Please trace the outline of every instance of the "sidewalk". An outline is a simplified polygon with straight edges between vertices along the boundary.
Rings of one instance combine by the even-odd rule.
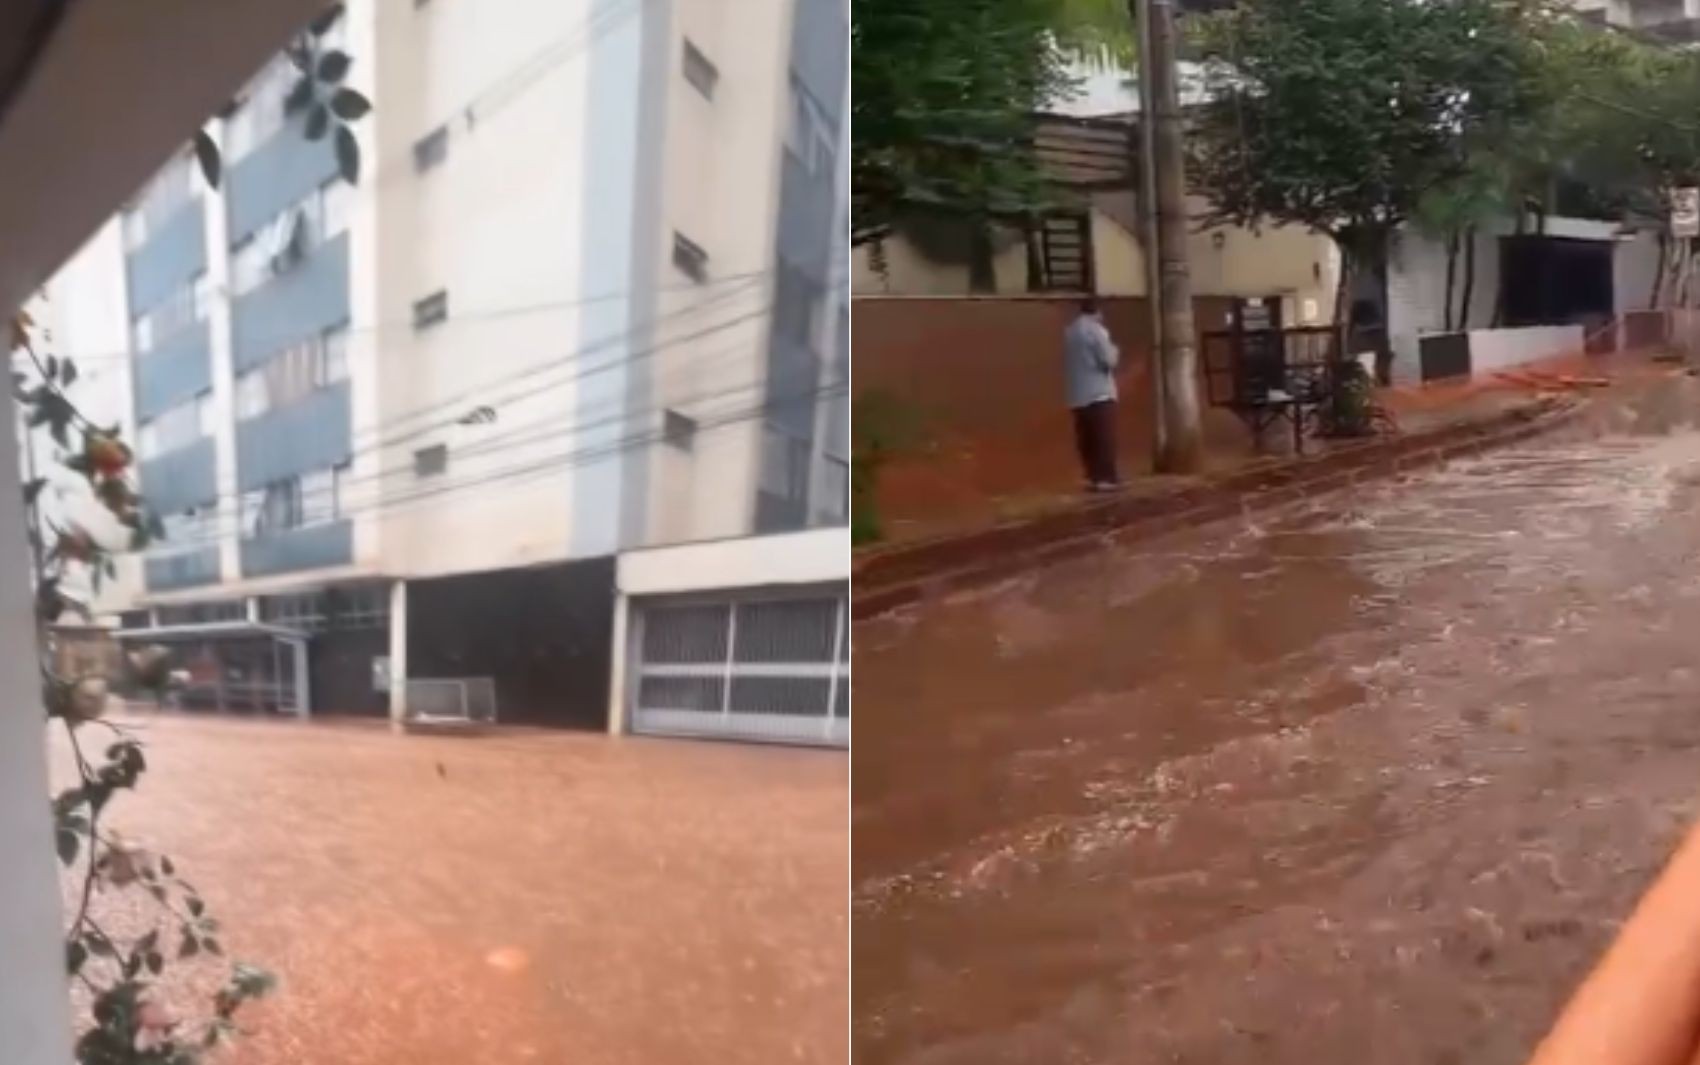
[[[888,539],[857,551],[855,574],[857,616],[866,617],[919,598],[929,590],[989,579],[1081,547],[1113,529],[1148,535],[1348,485],[1353,479],[1414,468],[1530,435],[1575,412],[1577,399],[1601,381],[1671,373],[1671,368],[1641,354],[1559,358],[1464,382],[1383,389],[1379,398],[1400,421],[1399,435],[1369,440],[1307,441],[1305,455],[1258,455],[1250,446],[1250,433],[1225,411],[1210,411],[1206,420],[1207,465],[1201,476],[1179,477],[1149,474],[1148,441],[1123,441],[1124,468],[1139,470],[1125,492],[1111,499],[1081,496],[1062,411],[1055,427],[1026,426],[1016,439],[982,436],[972,441],[939,441],[928,451],[893,463],[882,472],[879,497]],[[999,490],[988,463],[1006,454],[1020,457],[1008,472],[1009,487]],[[1239,440],[1224,431],[1224,417]],[[942,483],[955,476],[951,491]]]

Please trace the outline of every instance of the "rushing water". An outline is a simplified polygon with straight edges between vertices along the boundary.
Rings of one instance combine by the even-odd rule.
[[[1101,552],[861,626],[856,633],[854,1007],[857,1060],[868,1065],[1022,1062],[1519,1062],[1693,813],[1700,725],[1700,402],[1693,380],[1673,378],[1600,401],[1578,429],[1419,476],[1382,483],[1276,515]]]

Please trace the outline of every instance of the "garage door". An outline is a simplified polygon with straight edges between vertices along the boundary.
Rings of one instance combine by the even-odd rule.
[[[761,593],[636,601],[633,608],[633,683],[628,685],[632,729],[644,734],[712,737],[847,746],[849,738],[849,640],[847,599],[842,587],[787,594]]]

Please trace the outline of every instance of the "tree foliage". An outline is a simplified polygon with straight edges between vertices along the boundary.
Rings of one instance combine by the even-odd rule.
[[[1212,206],[1212,221],[1252,225],[1268,220],[1308,227],[1334,237],[1350,264],[1384,271],[1388,235],[1415,214],[1424,199],[1470,172],[1479,150],[1519,129],[1541,105],[1530,33],[1539,13],[1508,0],[1247,0],[1239,6],[1194,20],[1193,36],[1211,94],[1192,132],[1191,178]]]
[[[88,1013],[78,1021],[75,1050],[79,1065],[200,1065],[207,1052],[239,1034],[238,1019],[243,1005],[268,993],[275,983],[269,972],[237,961],[199,1016],[183,1016],[170,1004],[179,963],[224,956],[220,924],[171,858],[129,842],[102,822],[113,800],[136,787],[148,767],[143,743],[121,724],[103,718],[110,690],[122,681],[141,691],[163,691],[172,659],[164,647],[146,648],[126,656],[126,676],[62,675],[56,667],[54,626],[68,614],[89,616],[90,606],[79,589],[99,590],[103,581],[116,575],[116,555],[144,548],[164,534],[158,518],[149,511],[134,482],[134,455],[118,427],[96,425],[78,409],[69,392],[80,376],[75,362],[45,350],[44,335],[23,311],[10,321],[14,393],[29,431],[45,428],[58,450],[57,461],[83,481],[90,496],[111,518],[120,535],[105,535],[77,521],[57,522],[42,509],[47,478],[37,476],[22,487],[35,571],[33,575],[43,703],[50,719],[64,726],[78,781],[51,798],[55,847],[60,863],[74,879],[75,906],[66,929],[65,966]],[[300,75],[285,105],[310,141],[331,135],[340,173],[351,184],[359,178],[361,156],[350,126],[371,110],[364,96],[344,84],[352,64],[349,55],[321,44],[343,12],[341,4],[330,7],[285,49]],[[97,911],[97,890],[104,897],[146,895],[154,909],[141,930],[111,931]],[[194,135],[193,151],[209,185],[218,186],[223,163],[216,143],[203,130]],[[86,734],[97,727],[111,734],[100,758],[90,756]]]
[[[1029,146],[1033,115],[1072,86],[1066,57],[1053,30],[1060,14],[1057,0],[854,0],[852,11],[852,178],[853,240],[857,245],[882,236],[905,209],[919,207],[981,218],[1024,215],[1051,195]]]

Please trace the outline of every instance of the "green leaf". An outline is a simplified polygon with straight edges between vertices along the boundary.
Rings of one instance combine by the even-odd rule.
[[[338,126],[335,139],[335,147],[339,171],[344,180],[351,184],[358,184],[360,169],[360,153],[358,143],[351,129],[346,126]]]
[[[175,876],[175,868],[174,864],[168,856],[161,856],[160,863],[160,869],[163,874],[167,876]]]
[[[369,113],[371,108],[369,100],[355,89],[339,88],[333,95],[330,102],[330,109],[339,118],[345,121],[355,121]]]
[[[90,933],[84,937],[90,953],[96,957],[111,958],[117,955],[116,947],[100,933]]]
[[[304,134],[307,140],[315,142],[323,138],[329,127],[330,114],[328,108],[323,103],[314,103],[308,112],[304,126]]]
[[[78,379],[78,371],[74,362],[68,357],[61,360],[60,382],[63,386],[69,387]]]
[[[33,505],[48,482],[44,477],[37,477],[26,483],[23,487],[23,498],[26,506]]]
[[[191,932],[185,930],[179,947],[178,958],[185,958],[193,957],[200,952],[200,943]]]
[[[58,359],[52,355],[47,355],[44,361],[45,367],[45,375],[49,380],[53,380],[57,378],[58,370]]]
[[[157,976],[162,972],[164,961],[162,954],[157,951],[150,951],[145,955],[146,966],[151,973]]]
[[[333,49],[320,56],[317,67],[317,76],[320,81],[331,83],[340,83],[348,73],[351,65],[351,57],[345,52]]]
[[[205,906],[203,900],[196,896],[190,896],[187,901],[187,905],[191,914],[196,917],[200,917],[205,912]]]
[[[208,937],[202,941],[205,948],[209,953],[218,956],[223,956],[223,951],[220,943],[216,938]]]
[[[286,115],[293,115],[306,109],[314,100],[314,83],[311,77],[304,75],[298,79],[285,99],[283,106]]]
[[[89,956],[88,948],[79,940],[74,940],[67,944],[67,974],[74,976],[79,972]]]
[[[193,144],[196,157],[207,185],[215,190],[219,187],[222,160],[219,147],[204,129],[196,131]]]
[[[62,864],[68,866],[74,863],[79,853],[81,837],[76,832],[66,828],[60,828],[56,833],[56,848]]]

